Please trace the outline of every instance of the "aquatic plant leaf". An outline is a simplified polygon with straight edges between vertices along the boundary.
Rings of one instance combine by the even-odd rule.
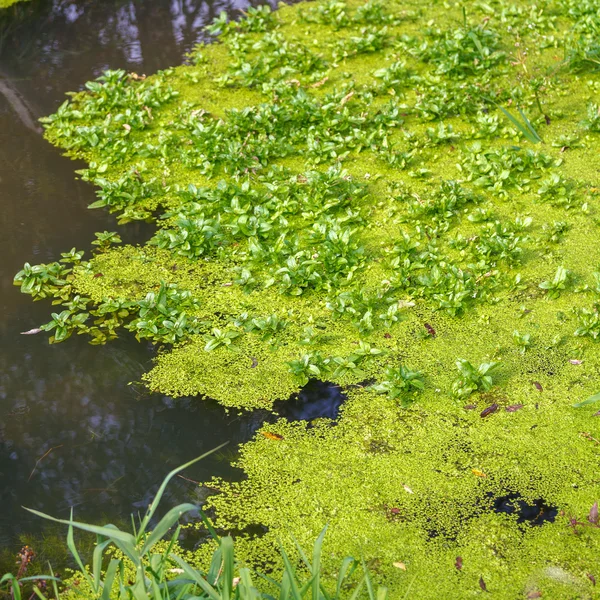
[[[518,110],[523,122],[520,121],[502,106],[498,106],[503,113],[523,136],[532,143],[540,143],[542,140],[520,108]]]
[[[159,522],[153,529],[146,539],[139,553],[143,555],[150,551],[155,544],[164,537],[167,533],[179,519],[181,516],[187,512],[198,510],[196,505],[189,503],[183,503],[171,509],[163,516]]]
[[[584,400],[577,403],[573,404],[573,407],[577,407],[576,408],[593,404],[600,401],[600,392],[598,393],[593,395]]]

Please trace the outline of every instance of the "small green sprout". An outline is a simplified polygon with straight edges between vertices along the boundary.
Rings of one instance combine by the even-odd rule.
[[[208,352],[220,347],[232,348],[233,341],[241,335],[240,332],[232,330],[227,330],[223,331],[217,328],[213,328],[210,334],[205,334],[203,337],[206,342],[204,350]]]
[[[455,381],[452,387],[452,394],[459,398],[468,396],[472,393],[479,390],[484,391],[490,390],[493,384],[492,374],[500,363],[496,362],[482,363],[476,368],[468,361],[464,359],[457,359],[456,366],[460,374],[459,378]]]
[[[111,232],[106,231],[94,233],[97,239],[91,242],[93,245],[97,246],[100,250],[104,251],[108,249],[112,244],[118,244],[122,242],[121,237],[115,232]]]
[[[520,333],[517,329],[513,333],[513,339],[520,353],[524,354],[527,349],[531,346],[531,334],[525,333]]]
[[[552,280],[546,280],[539,284],[540,289],[547,290],[548,294],[547,295],[549,299],[555,299],[559,297],[562,291],[566,289],[570,274],[569,271],[562,266],[559,266]]]
[[[408,406],[414,399],[414,394],[423,390],[425,386],[423,375],[420,371],[414,371],[402,365],[398,367],[387,368],[385,375],[385,380],[378,384],[371,386],[372,390],[380,394],[385,394],[391,399],[396,399],[400,398],[402,406]]]

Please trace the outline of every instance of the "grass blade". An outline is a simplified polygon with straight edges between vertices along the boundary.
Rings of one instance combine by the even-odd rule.
[[[355,559],[351,557],[346,557],[343,561],[340,570],[339,570],[336,588],[336,600],[339,600],[341,589],[344,582],[346,578],[351,576],[355,569],[356,569],[357,563]]]
[[[229,535],[221,540],[221,550],[223,559],[222,582],[223,580],[222,591],[222,596],[223,600],[231,600],[233,593],[234,563],[234,545],[233,540]]]
[[[292,596],[294,600],[301,600],[302,596],[298,587],[295,575],[295,570],[292,565],[287,554],[282,546],[280,546],[280,551],[284,562],[285,570],[289,577],[290,591],[292,592]]]
[[[120,561],[116,559],[112,559],[109,564],[105,577],[103,584],[103,589],[102,594],[100,600],[110,600],[111,592],[114,580]]]
[[[167,512],[149,535],[144,544],[140,552],[143,555],[153,547],[155,543],[162,539],[171,528],[179,519],[183,514],[197,509],[196,505],[189,503],[183,503],[173,508]]]
[[[212,600],[222,600],[221,597],[215,589],[203,578],[202,578],[198,572],[187,564],[182,558],[175,555],[171,555],[171,558],[183,569],[184,573],[198,585],[207,595]]]
[[[321,532],[316,541],[313,548],[313,559],[312,572],[313,576],[312,589],[312,600],[319,600],[320,596],[320,572],[321,564],[320,562],[323,542],[327,529],[327,524]]]
[[[203,459],[224,447],[229,442],[225,442],[217,447],[173,470],[166,476],[149,507],[141,524],[138,534],[138,538],[143,535],[161,500],[167,486],[171,479],[180,472],[190,466]]]
[[[589,405],[600,401],[600,392],[591,396],[584,400],[577,403],[573,404],[573,407],[577,407],[576,408]]]
[[[11,588],[12,592],[13,600],[21,600],[21,592],[19,583],[17,579],[14,575],[10,574],[5,574],[0,580],[0,585],[6,582],[11,582]]]
[[[498,106],[504,114],[517,129],[519,131],[520,131],[527,140],[533,143],[539,143],[542,141],[540,137],[526,118],[520,109],[519,111],[526,121],[525,125],[521,122],[504,108],[502,106]]]

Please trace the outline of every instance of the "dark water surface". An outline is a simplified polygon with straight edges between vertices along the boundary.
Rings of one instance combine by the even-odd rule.
[[[64,518],[74,506],[76,519],[119,520],[147,505],[166,471],[228,440],[230,450],[251,437],[265,414],[228,415],[216,404],[195,399],[176,400],[146,393],[139,387],[127,385],[148,368],[153,349],[126,338],[102,347],[89,346],[81,337],[51,347],[44,335],[24,336],[19,334],[49,320],[50,304],[43,302],[34,303],[11,284],[14,274],[27,261],[33,263],[53,261],[72,247],[89,250],[94,231],[116,230],[115,219],[103,212],[86,209],[95,198],[92,186],[76,180],[74,171],[82,165],[63,157],[42,138],[36,119],[57,110],[66,92],[81,89],[84,82],[99,75],[105,68],[119,68],[148,74],[181,62],[186,52],[203,37],[202,28],[224,9],[234,16],[253,2],[242,0],[35,0],[7,9],[0,19],[0,547],[17,546],[19,533],[39,532],[43,523],[20,508],[22,504]],[[207,479],[212,474],[236,478],[227,453],[207,459],[184,474],[193,480]],[[198,486],[179,478],[170,486],[165,505],[197,498]],[[148,232],[143,224],[125,227],[123,238],[130,242],[147,238]]]

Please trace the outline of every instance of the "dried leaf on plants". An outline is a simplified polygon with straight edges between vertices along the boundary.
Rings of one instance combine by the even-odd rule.
[[[462,570],[463,564],[463,560],[461,556],[457,556],[455,562],[455,568],[458,570]]]
[[[472,473],[477,476],[480,477],[487,477],[487,475],[482,471],[478,469],[472,469]]]
[[[486,584],[482,576],[480,576],[479,583],[480,588],[485,592],[488,592]]]
[[[276,433],[261,431],[260,433],[266,438],[271,440],[278,441],[282,440],[285,438],[281,435]]]
[[[521,404],[517,404],[513,405],[510,405],[504,408],[508,412],[515,412],[521,409],[525,405]]]
[[[480,414],[481,418],[484,418],[494,413],[499,409],[499,405],[495,403],[485,408]]]
[[[588,517],[588,521],[593,524],[597,526],[599,519],[599,512],[598,503],[597,500],[591,508]]]

